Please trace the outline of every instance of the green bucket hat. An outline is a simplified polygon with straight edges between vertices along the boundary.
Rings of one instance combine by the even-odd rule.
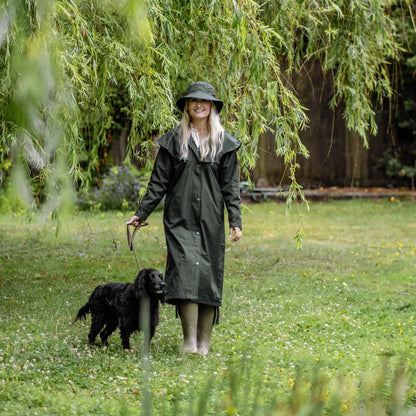
[[[195,98],[202,99],[214,102],[216,107],[219,114],[223,106],[223,102],[215,97],[215,90],[213,86],[206,82],[202,82],[198,81],[200,82],[195,82],[190,84],[185,91],[184,96],[178,99],[176,103],[179,109],[183,112],[186,100],[191,98]]]

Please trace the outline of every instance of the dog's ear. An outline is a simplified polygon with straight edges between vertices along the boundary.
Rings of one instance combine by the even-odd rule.
[[[135,280],[134,285],[135,289],[140,292],[144,292],[145,290],[145,278],[146,272],[143,268],[138,274]]]

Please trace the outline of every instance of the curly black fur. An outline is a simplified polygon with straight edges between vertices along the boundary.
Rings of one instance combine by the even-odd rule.
[[[154,334],[159,321],[159,302],[164,303],[165,295],[165,285],[162,274],[154,269],[143,269],[139,273],[134,283],[109,283],[95,287],[87,303],[79,310],[74,322],[78,320],[85,319],[87,314],[91,312],[91,326],[88,338],[90,344],[94,344],[97,336],[99,333],[103,344],[107,346],[107,339],[119,326],[122,345],[124,349],[130,349],[130,335],[135,331],[141,331],[143,323],[140,315],[144,313],[149,316],[149,344]]]

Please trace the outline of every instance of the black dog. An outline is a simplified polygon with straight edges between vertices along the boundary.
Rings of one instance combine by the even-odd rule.
[[[109,283],[95,287],[88,301],[79,311],[73,322],[86,318],[86,314],[91,313],[91,326],[88,338],[90,344],[94,344],[97,335],[99,334],[103,344],[107,345],[107,338],[119,327],[123,349],[130,349],[130,335],[135,331],[143,331],[143,315],[149,319],[149,345],[159,321],[159,302],[164,303],[165,293],[165,285],[162,274],[154,269],[142,269],[133,283]]]

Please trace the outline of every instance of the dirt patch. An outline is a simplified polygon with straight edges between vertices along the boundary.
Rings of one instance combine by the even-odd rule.
[[[304,189],[303,192],[308,201],[319,201],[336,199],[340,200],[357,199],[388,199],[409,200],[416,201],[416,192],[409,189],[385,188],[367,188],[335,187],[328,187],[330,188],[308,189]],[[255,188],[251,190],[246,188],[241,190],[241,197],[246,202],[259,202],[269,200],[285,200],[285,191],[280,189],[272,188]]]

